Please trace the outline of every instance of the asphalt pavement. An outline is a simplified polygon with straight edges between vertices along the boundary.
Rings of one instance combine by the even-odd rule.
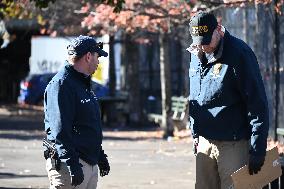
[[[104,129],[104,135],[103,148],[108,155],[111,167],[111,171],[108,176],[99,178],[98,189],[186,189],[193,189],[195,176],[195,160],[191,150],[192,143],[187,131],[177,133],[179,137],[163,140],[161,131],[157,128],[136,128],[120,127],[118,128]],[[38,107],[32,107],[25,108],[0,106],[0,188],[4,189],[19,188],[48,188],[48,183],[47,174],[45,170],[45,161],[42,154],[42,138],[44,137],[43,126],[43,117],[42,108]]]

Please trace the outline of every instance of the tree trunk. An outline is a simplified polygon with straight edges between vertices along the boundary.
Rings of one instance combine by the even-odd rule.
[[[190,87],[189,80],[189,69],[190,59],[191,61],[190,53],[186,50],[190,45],[193,42],[187,40],[190,39],[189,33],[187,27],[184,27],[179,30],[179,34],[178,34],[181,45],[182,51],[182,68],[183,74],[182,72],[182,77],[184,80],[184,90],[182,94],[183,96],[187,98],[189,95],[189,85]],[[188,124],[188,116],[186,116],[186,119],[184,119],[182,127],[186,128]],[[189,115],[189,108],[187,108],[186,113],[186,115]]]
[[[109,84],[110,96],[114,96],[115,94],[116,78],[115,70],[116,70],[115,66],[114,53],[114,36],[110,36],[109,45]]]
[[[161,89],[161,93],[162,113],[162,120],[161,127],[165,130],[164,137],[173,136],[173,125],[171,117],[171,76],[169,60],[169,56],[168,41],[165,40],[167,39],[165,35],[166,34],[160,33],[159,35],[160,55],[160,73]]]
[[[140,88],[139,77],[139,61],[138,46],[132,41],[130,36],[126,34],[125,43],[125,55],[124,59],[126,63],[126,91],[129,91],[128,99],[129,107],[129,121],[130,125],[133,125],[138,126],[143,123],[142,111],[141,104]]]

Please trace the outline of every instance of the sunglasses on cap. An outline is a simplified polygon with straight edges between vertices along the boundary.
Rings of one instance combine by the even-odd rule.
[[[100,49],[103,49],[103,42],[100,42],[95,45]],[[98,57],[102,57],[102,55],[98,54]]]
[[[96,44],[97,47],[101,49],[103,49],[103,42],[100,42]]]

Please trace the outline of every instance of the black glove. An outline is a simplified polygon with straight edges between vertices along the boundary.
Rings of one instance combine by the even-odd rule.
[[[84,180],[84,176],[82,168],[82,165],[80,164],[77,166],[72,166],[68,167],[70,172],[71,180],[71,185],[74,186],[80,185],[83,181]]]
[[[102,177],[108,175],[108,174],[110,171],[110,166],[108,161],[107,156],[106,154],[102,153],[98,162],[98,166],[100,171],[100,176]]]
[[[259,173],[257,172],[260,171],[262,166],[263,166],[265,158],[265,156],[260,156],[250,155],[249,159],[249,163],[248,167],[249,169],[249,174],[251,175]]]

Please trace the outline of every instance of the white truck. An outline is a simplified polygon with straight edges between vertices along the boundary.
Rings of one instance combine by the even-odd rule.
[[[67,47],[73,37],[60,37],[38,36],[32,37],[31,46],[30,69],[30,74],[39,74],[54,73],[58,72],[61,67],[64,66],[65,62],[67,59]],[[100,63],[97,70],[93,76],[92,75],[92,80],[102,85],[106,85],[109,77],[109,57],[100,57]],[[109,52],[109,35],[104,36],[96,39],[98,43],[99,42],[104,42],[104,48],[103,46],[104,51]]]
[[[30,70],[29,74],[25,79],[20,82],[20,93],[18,97],[18,103],[23,104],[42,104],[43,97],[45,88],[51,79],[65,64],[68,56],[67,53],[67,47],[73,37],[56,37],[34,36],[31,41],[31,55],[29,63],[30,65]],[[109,61],[108,57],[99,57],[100,64],[98,66],[97,70],[92,76],[93,83],[91,82],[92,89],[95,90],[97,97],[108,96],[108,86],[107,86],[109,75]],[[104,51],[109,52],[109,46],[108,42],[109,38],[108,36],[104,36],[101,38],[97,38],[97,42],[104,42]]]

